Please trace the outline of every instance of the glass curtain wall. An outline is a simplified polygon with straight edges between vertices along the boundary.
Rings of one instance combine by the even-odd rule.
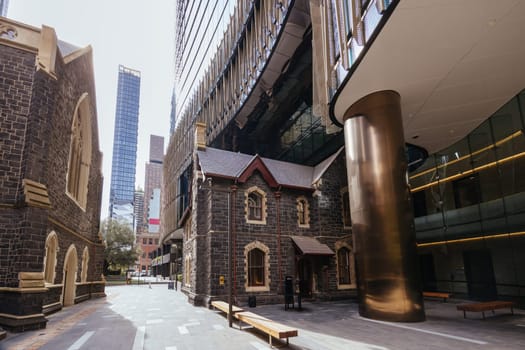
[[[409,174],[413,200],[417,240],[421,257],[420,262],[424,289],[444,290],[467,295],[471,298],[481,300],[504,296],[511,298],[517,297],[522,303],[525,297],[525,212],[525,89],[463,139],[448,148],[429,156],[423,165]]]

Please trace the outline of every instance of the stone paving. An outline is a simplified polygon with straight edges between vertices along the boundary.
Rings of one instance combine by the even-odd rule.
[[[117,286],[106,288],[108,298],[89,301],[66,308],[62,311],[49,316],[47,329],[15,334],[8,332],[7,338],[0,342],[0,349],[5,350],[39,349],[46,350],[123,349],[141,350],[234,349],[269,349],[268,337],[256,330],[236,327],[229,329],[227,319],[223,314],[201,307],[195,307],[187,303],[187,297],[179,291],[170,290],[164,285]],[[274,341],[274,345],[282,349],[323,350],[355,349],[359,350],[424,349],[525,349],[525,310],[516,310],[513,316],[509,310],[499,310],[493,315],[489,312],[483,321],[479,313],[468,314],[466,320],[456,306],[461,300],[450,300],[445,303],[438,301],[425,301],[427,321],[418,323],[394,323],[369,320],[359,316],[356,303],[351,301],[323,302],[303,302],[301,311],[294,310],[284,311],[284,305],[258,305],[254,308],[243,307],[252,312],[298,329],[300,336],[291,338],[288,346],[283,342]]]

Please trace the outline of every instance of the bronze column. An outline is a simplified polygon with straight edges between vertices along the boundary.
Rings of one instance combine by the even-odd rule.
[[[394,91],[380,91],[365,96],[352,105],[346,112],[344,118],[344,126],[347,172],[358,285],[360,302],[359,312],[362,316],[379,320],[404,322],[423,321],[425,317],[422,297],[419,285],[419,275],[412,207],[410,201],[410,193],[407,181],[407,165],[399,94]]]

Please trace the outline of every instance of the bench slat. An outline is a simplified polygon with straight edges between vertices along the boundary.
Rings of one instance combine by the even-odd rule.
[[[282,339],[299,335],[297,329],[281,324],[251,312],[246,311],[244,312],[239,312],[234,315],[237,319],[258,329],[276,338]]]
[[[485,302],[481,302],[464,304],[457,305],[457,310],[463,311],[465,319],[466,317],[466,311],[473,312],[482,312],[483,319],[485,316],[484,311],[493,311],[497,309],[510,308],[512,313],[513,313],[514,302],[510,301],[489,301]]]
[[[211,304],[214,307],[226,313],[227,315],[229,312],[229,304],[223,301],[212,301]],[[243,309],[237,306],[233,305],[232,306],[232,313],[235,313],[243,311]]]

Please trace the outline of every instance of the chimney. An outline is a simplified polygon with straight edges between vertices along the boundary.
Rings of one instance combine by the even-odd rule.
[[[206,147],[206,124],[201,122],[197,122],[195,128],[195,138],[194,136],[195,148],[198,150],[205,151]]]

